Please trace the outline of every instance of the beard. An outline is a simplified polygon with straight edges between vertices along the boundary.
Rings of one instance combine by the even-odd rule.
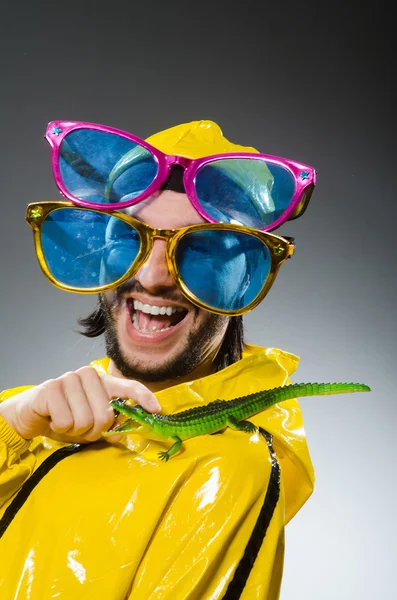
[[[225,331],[229,318],[224,316],[208,313],[205,319],[196,328],[192,328],[187,336],[185,345],[178,353],[159,365],[152,367],[148,365],[143,365],[136,359],[126,356],[121,349],[118,337],[115,315],[121,304],[122,296],[127,290],[125,285],[117,290],[114,301],[110,304],[102,293],[99,297],[99,302],[105,323],[105,344],[107,355],[113,362],[122,375],[129,379],[137,379],[143,382],[160,382],[177,379],[186,376],[199,366],[203,359],[205,350],[214,337]],[[132,286],[129,282],[128,290],[143,291],[138,281],[134,281]],[[161,295],[163,299],[171,299],[176,294]],[[200,312],[205,312],[195,307],[195,321]]]

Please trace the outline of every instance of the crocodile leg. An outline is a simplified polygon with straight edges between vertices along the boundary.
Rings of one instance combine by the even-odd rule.
[[[249,433],[252,433],[258,431],[258,427],[251,422],[246,420],[241,420],[239,421],[234,417],[230,415],[228,418],[227,425],[231,428],[235,430],[242,431]]]
[[[180,449],[182,445],[182,439],[177,436],[171,436],[171,439],[175,440],[175,442],[168,451],[164,452],[163,451],[158,453],[159,458],[164,461],[166,462],[173,455],[180,450]]]
[[[110,430],[101,434],[108,437],[115,435],[119,435],[123,433],[138,433],[138,430],[141,426],[141,424],[137,422],[132,419],[129,419],[124,422]]]

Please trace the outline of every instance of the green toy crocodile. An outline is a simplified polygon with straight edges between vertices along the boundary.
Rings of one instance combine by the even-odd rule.
[[[127,405],[125,400],[117,399],[110,402],[113,409],[127,416],[128,420],[111,430],[102,434],[106,436],[112,436],[130,432],[144,432],[153,433],[156,437],[173,439],[174,443],[168,451],[158,453],[160,459],[166,461],[173,455],[180,450],[183,440],[202,435],[216,433],[228,427],[250,433],[258,431],[258,427],[246,419],[279,402],[297,397],[366,391],[371,391],[367,385],[356,383],[299,383],[261,391],[227,401],[223,400],[216,400],[207,404],[166,416],[162,415],[149,413],[139,405]]]

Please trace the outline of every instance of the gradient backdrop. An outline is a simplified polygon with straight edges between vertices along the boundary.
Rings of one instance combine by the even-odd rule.
[[[395,72],[391,58],[394,31],[382,3],[325,2],[197,2],[87,2],[3,1],[0,15],[1,107],[1,306],[0,317],[1,347],[0,388],[40,382],[76,368],[103,354],[102,342],[83,339],[74,332],[77,317],[88,313],[95,299],[61,292],[44,280],[34,255],[31,231],[23,220],[27,202],[60,198],[51,176],[49,148],[43,138],[47,122],[54,119],[86,120],[122,128],[144,137],[175,124],[196,119],[214,119],[231,140],[313,165],[318,171],[318,185],[305,216],[281,228],[279,232],[297,237],[296,255],[282,269],[270,296],[245,319],[248,342],[279,347],[301,356],[301,366],[293,381],[362,381],[372,386],[372,393],[301,400],[305,427],[317,475],[316,492],[287,528],[285,572],[281,600],[391,600],[396,598],[396,396],[395,387],[396,355],[396,222]]]

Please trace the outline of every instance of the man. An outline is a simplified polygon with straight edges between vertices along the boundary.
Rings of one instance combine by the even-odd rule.
[[[82,320],[87,336],[105,332],[107,358],[29,389],[19,388],[2,393],[0,408],[0,534],[0,598],[35,599],[59,598],[158,599],[278,598],[282,570],[284,526],[312,492],[313,472],[304,437],[299,403],[289,400],[251,419],[269,434],[246,434],[228,429],[220,435],[196,437],[186,442],[184,451],[164,465],[156,456],[165,444],[139,435],[103,438],[116,419],[108,401],[114,397],[130,397],[151,412],[173,413],[220,398],[227,399],[287,383],[299,360],[286,352],[243,345],[241,318],[212,313],[190,302],[177,285],[166,258],[166,239],[154,238],[149,255],[134,275],[117,288],[102,292],[99,306],[90,318]],[[168,184],[126,212],[140,222],[161,230],[171,230],[205,222],[173,179]],[[205,155],[237,150],[211,122],[199,122],[171,129],[151,138],[151,144],[169,154],[181,155],[180,145]]]

